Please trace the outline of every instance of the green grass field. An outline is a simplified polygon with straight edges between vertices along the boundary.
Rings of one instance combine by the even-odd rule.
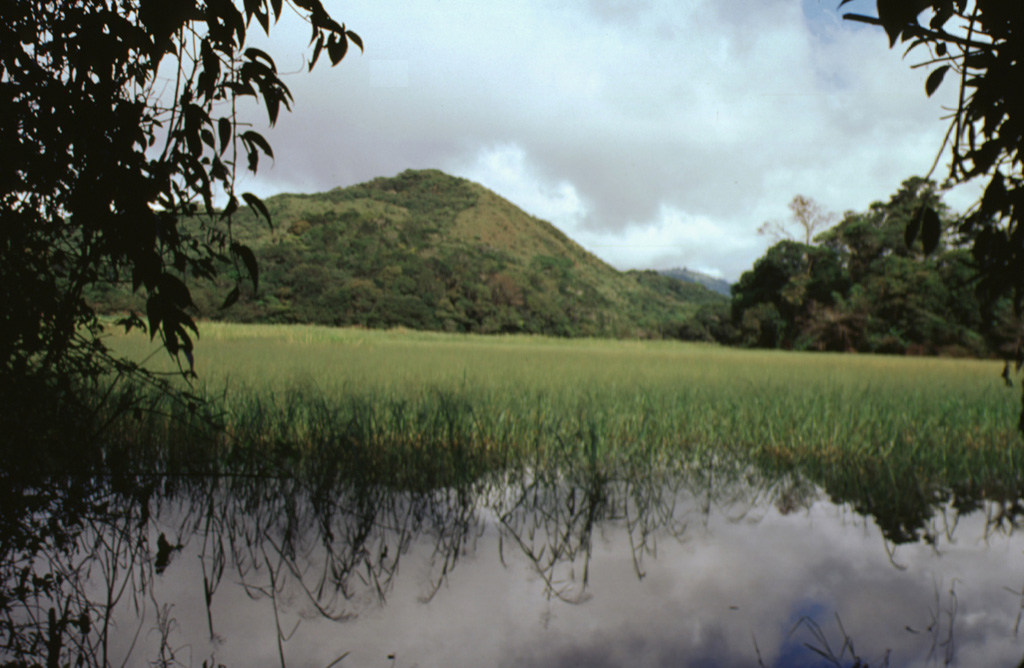
[[[802,470],[820,478],[834,473],[900,477],[912,474],[918,481],[960,484],[1020,478],[1024,468],[1021,438],[1016,430],[1020,396],[1002,384],[1000,362],[990,361],[736,350],[709,345],[659,341],[574,340],[516,336],[491,337],[298,326],[255,326],[203,323],[196,353],[197,387],[225,411],[226,433],[213,440],[233,452],[315,456],[368,468],[420,466],[424,458],[447,467],[454,456],[470,470],[499,466],[514,459],[581,457],[593,462],[674,463],[728,456],[765,467]],[[172,369],[167,356],[141,334],[111,336],[110,345],[138,360],[154,353],[150,363]],[[136,438],[151,438],[165,427],[148,424]]]

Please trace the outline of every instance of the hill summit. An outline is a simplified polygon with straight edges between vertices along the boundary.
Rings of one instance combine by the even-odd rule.
[[[678,335],[701,305],[725,301],[707,288],[647,271],[620,272],[592,255],[548,222],[535,218],[478,184],[434,170],[411,171],[317,194],[280,194],[264,201],[274,221],[273,230],[246,211],[235,215],[234,234],[254,250],[260,269],[259,292],[220,312],[219,305],[232,286],[231,277],[224,276],[217,285],[193,285],[194,298],[202,315],[246,322],[293,322],[484,333],[521,332],[568,336],[658,337]],[[119,300],[107,295],[107,304],[117,308]]]

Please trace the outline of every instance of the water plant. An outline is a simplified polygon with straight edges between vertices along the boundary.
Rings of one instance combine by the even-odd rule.
[[[1018,487],[1024,473],[1013,395],[1003,389],[996,361],[750,351],[664,341],[567,340],[524,336],[479,336],[298,326],[250,326],[207,323],[196,363],[202,382],[194,389],[209,396],[224,418],[224,430],[186,439],[175,425],[199,423],[195,417],[168,412],[144,425],[127,420],[120,427],[122,436],[149,452],[198,457],[204,447],[222,461],[311,462],[319,469],[332,466],[374,479],[400,480],[403,473],[434,472],[418,484],[443,484],[447,476],[469,476],[515,463],[541,464],[579,460],[610,468],[641,467],[730,458],[782,473],[796,469],[820,481],[837,478],[922,487]],[[128,337],[110,343],[139,359],[149,354],[145,339]]]

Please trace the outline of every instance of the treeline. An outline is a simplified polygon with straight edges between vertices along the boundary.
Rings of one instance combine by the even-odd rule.
[[[596,258],[548,223],[531,217],[481,186],[434,170],[414,171],[316,195],[281,195],[266,200],[275,227],[247,212],[234,217],[233,235],[253,249],[260,271],[256,292],[244,266],[224,273],[216,282],[189,280],[196,316],[242,322],[299,323],[480,333],[531,333],[567,337],[665,338],[712,341],[734,346],[804,350],[979,356],[1014,353],[1019,325],[1008,302],[984,303],[977,295],[977,271],[972,257],[934,183],[917,177],[906,180],[887,202],[874,202],[866,212],[848,212],[838,221],[809,199],[797,196],[791,205],[796,225],[772,222],[761,229],[781,237],[731,288],[731,300],[698,284],[650,271],[619,272]],[[907,245],[906,227],[924,205],[937,212],[944,231],[937,249],[926,255],[919,238]],[[88,297],[100,312],[144,311],[144,301],[125,283],[91,292]],[[243,296],[227,310],[220,306],[236,286]]]
[[[1019,324],[1008,301],[987,303],[978,298],[976,287],[978,275],[966,240],[957,237],[956,225],[933,182],[916,177],[906,180],[887,203],[876,202],[865,212],[847,212],[838,224],[816,235],[810,244],[784,238],[773,245],[733,287],[730,306],[702,310],[697,316],[706,325],[709,337],[726,344],[760,348],[965,356],[1005,355],[1016,348]],[[907,225],[925,205],[938,212],[944,229],[938,249],[925,255],[920,238],[907,245]]]

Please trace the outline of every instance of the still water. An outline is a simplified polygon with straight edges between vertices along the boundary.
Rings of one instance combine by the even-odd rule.
[[[393,490],[378,486],[306,484],[287,478],[183,478],[122,481],[56,481],[22,490],[20,506],[5,499],[1,659],[93,665],[362,666],[1017,666],[1024,652],[1019,632],[1024,594],[1024,538],[1016,531],[1018,504],[942,499],[901,529],[829,499],[827,492],[794,477],[772,480],[746,472],[723,477],[683,471],[631,480],[596,472],[539,474],[525,470],[443,490]]]

